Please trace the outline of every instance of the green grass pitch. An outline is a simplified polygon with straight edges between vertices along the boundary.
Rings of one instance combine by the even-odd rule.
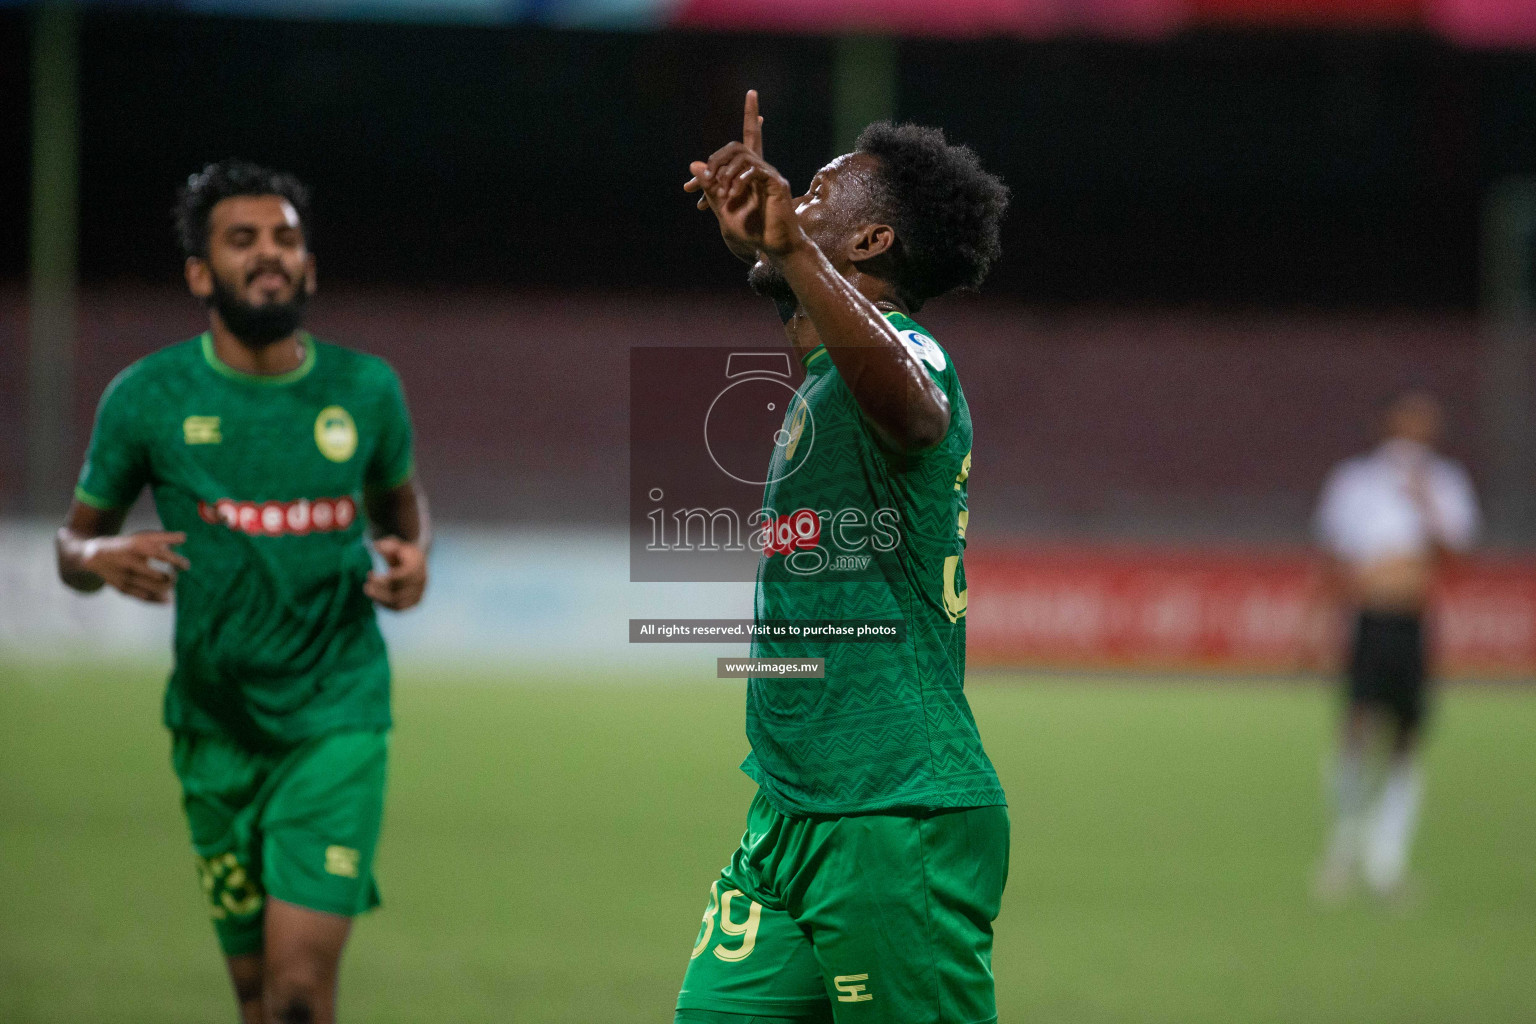
[[[1332,727],[1332,700],[1319,688],[1202,682],[1102,683],[982,675],[970,687],[983,734],[1010,794],[1014,852],[994,961],[1004,1022],[1223,1024],[1432,1024],[1536,1021],[1536,690],[1456,689],[1444,695],[1430,752],[1424,826],[1416,853],[1421,900],[1402,913],[1360,901],[1329,911],[1308,902],[1308,881],[1325,822],[1319,778]],[[432,677],[408,668],[399,674],[390,800],[379,866],[386,907],[359,922],[342,977],[343,1017],[352,1022],[666,1022],[713,875],[738,840],[752,786],[735,768],[743,753],[741,684],[577,678]],[[233,1019],[233,1005],[200,900],[158,715],[159,679],[144,670],[10,668],[0,668],[0,1022],[202,1022]]]

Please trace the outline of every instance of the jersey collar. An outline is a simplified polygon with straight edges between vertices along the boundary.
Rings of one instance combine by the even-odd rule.
[[[276,375],[252,374],[232,368],[218,358],[214,348],[211,332],[204,332],[199,340],[205,361],[217,373],[229,379],[267,386],[278,386],[293,383],[308,375],[316,361],[316,348],[313,338],[306,332],[302,333],[300,339],[305,351],[304,359],[298,367],[285,373]]]

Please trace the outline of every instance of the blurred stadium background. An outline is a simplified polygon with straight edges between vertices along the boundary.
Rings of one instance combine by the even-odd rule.
[[[127,362],[202,329],[205,315],[184,293],[168,215],[176,185],[202,163],[233,154],[295,171],[313,186],[321,287],[310,325],[319,336],[385,355],[404,377],[440,535],[428,605],[389,624],[399,675],[392,804],[380,860],[387,910],[360,924],[342,983],[350,1020],[666,1021],[710,877],[731,851],[747,803],[739,685],[712,680],[716,648],[626,645],[625,618],[750,613],[749,587],[627,583],[627,400],[631,346],[777,343],[777,326],[680,187],[688,164],[734,132],[745,88],[763,93],[768,155],[798,184],[879,116],[941,124],[1013,187],[1003,261],[981,296],[938,301],[923,316],[959,362],[977,428],[969,570],[973,704],[1012,801],[1016,848],[996,959],[1005,1021],[1536,1021],[1536,743],[1536,7],[1523,0],[203,0],[31,5],[0,1],[0,313],[0,1021],[202,1021],[230,1016],[221,967],[202,914],[157,714],[170,619],[113,595],[78,599],[55,581],[50,547],[102,387]],[[1419,903],[1395,916],[1366,904],[1326,913],[1307,902],[1307,881],[1325,824],[1319,772],[1332,737],[1333,690],[1297,670],[1310,510],[1328,467],[1372,443],[1381,402],[1408,385],[1432,389],[1449,404],[1448,450],[1471,468],[1488,514],[1487,548],[1445,585],[1436,616],[1447,689],[1432,745]]]

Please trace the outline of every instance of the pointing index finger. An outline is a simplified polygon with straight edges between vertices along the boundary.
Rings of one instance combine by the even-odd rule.
[[[758,156],[763,154],[762,129],[763,118],[759,115],[759,98],[756,90],[749,90],[746,95],[743,120],[743,143]]]

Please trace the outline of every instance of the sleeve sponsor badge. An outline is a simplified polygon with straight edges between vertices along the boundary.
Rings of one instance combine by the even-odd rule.
[[[914,330],[902,330],[897,333],[904,345],[913,356],[926,363],[936,371],[941,372],[947,367],[947,361],[943,352],[933,340],[922,333]]]

